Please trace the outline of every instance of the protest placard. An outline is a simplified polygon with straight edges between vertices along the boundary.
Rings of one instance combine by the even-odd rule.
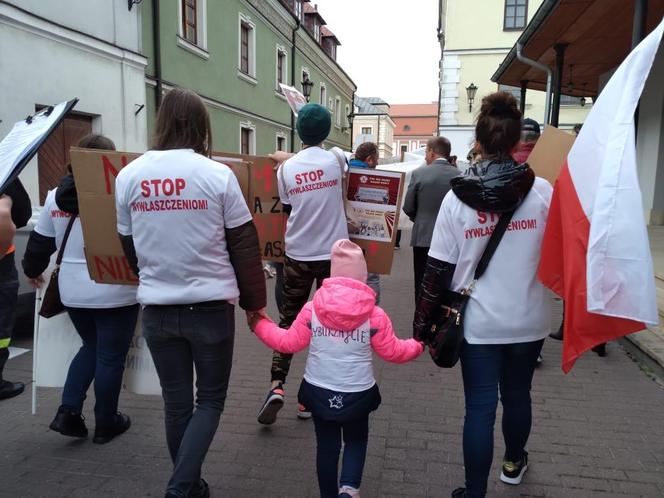
[[[279,83],[279,86],[289,105],[295,117],[297,117],[300,110],[303,106],[307,104],[307,99],[297,88],[283,84],[284,83]],[[325,106],[325,103],[321,104]]]
[[[267,156],[258,156],[221,152],[215,152],[213,156],[224,163],[224,158],[239,159],[248,164],[249,186],[249,198],[247,203],[254,220],[258,233],[262,259],[272,261],[281,262],[285,253],[284,236],[287,218],[283,211],[283,207],[279,198],[276,169],[276,162]]]
[[[94,281],[100,283],[134,285],[138,284],[138,279],[131,269],[123,250],[117,232],[115,201],[115,180],[120,170],[141,154],[91,149],[71,148],[70,155],[78,196],[80,217],[84,241],[86,258],[89,274]]]
[[[115,201],[115,180],[120,170],[141,154],[116,151],[104,151],[92,149],[71,148],[71,162],[78,194],[80,216],[84,240],[86,259],[90,276],[95,282],[111,284],[138,285],[138,279],[131,269],[123,250],[117,232]],[[245,199],[249,204],[250,181],[248,164],[241,159],[234,161],[225,161],[237,177]]]
[[[390,274],[392,261],[404,184],[404,174],[396,171],[379,171],[374,169],[350,168],[348,174],[346,198],[346,213],[352,225],[349,229],[349,237],[364,250],[369,273]]]
[[[555,127],[548,125],[545,129],[529,156],[527,162],[531,167],[537,176],[544,178],[554,185],[569,152],[575,140],[574,136]]]

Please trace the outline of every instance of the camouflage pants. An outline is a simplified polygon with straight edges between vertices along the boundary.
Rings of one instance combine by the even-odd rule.
[[[284,260],[283,275],[283,294],[279,325],[282,328],[289,328],[308,299],[314,282],[317,289],[322,285],[322,281],[330,275],[330,260],[316,261],[297,261],[286,256]],[[271,373],[271,380],[285,382],[290,368],[292,354],[282,353],[273,350]]]

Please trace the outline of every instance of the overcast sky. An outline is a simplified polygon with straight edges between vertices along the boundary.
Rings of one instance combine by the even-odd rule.
[[[438,1],[432,0],[312,0],[311,4],[318,4],[319,11],[327,23],[327,27],[333,31],[342,44],[338,49],[338,61],[358,87],[357,94],[364,97],[381,97],[390,104],[417,103],[430,103],[438,100],[438,66],[440,51],[436,31],[438,23]]]

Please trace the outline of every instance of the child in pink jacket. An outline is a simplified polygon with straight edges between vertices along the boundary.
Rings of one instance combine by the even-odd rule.
[[[423,345],[413,339],[403,340],[395,336],[390,319],[382,309],[375,305],[375,292],[366,285],[367,269],[361,248],[349,240],[341,239],[333,245],[331,257],[331,275],[315,293],[312,302],[307,303],[288,330],[281,329],[270,320],[258,318],[251,324],[259,338],[268,346],[283,353],[295,353],[310,346],[304,376],[298,395],[298,400],[312,412],[317,440],[317,472],[321,497],[358,497],[368,441],[368,414],[379,406],[381,398],[372,370],[372,350],[385,360],[396,363],[404,363],[418,357],[423,351]],[[342,436],[345,445],[340,480],[337,472]]]

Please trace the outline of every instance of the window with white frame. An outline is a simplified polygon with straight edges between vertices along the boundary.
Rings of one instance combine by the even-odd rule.
[[[287,64],[287,52],[285,48],[277,45],[276,56],[276,88],[281,94],[281,89],[279,84],[286,84],[288,71]]]
[[[281,151],[286,151],[287,149],[287,139],[285,134],[280,132],[279,131],[276,135],[276,150]]]
[[[327,96],[326,87],[325,85],[322,81],[320,84],[320,99],[319,101],[321,106],[326,106]]]
[[[321,33],[319,21],[315,19],[314,24],[314,37],[316,40],[316,41],[320,42],[320,37]]]
[[[333,112],[334,106],[334,100],[331,98],[329,98],[328,105],[328,110],[331,112]]]
[[[206,16],[207,0],[178,0],[178,15],[179,27],[178,31],[179,39],[194,46],[205,50],[207,49]]]
[[[256,74],[255,47],[255,26],[250,17],[240,12],[239,19],[239,42],[238,69],[243,74],[255,78]]]
[[[301,20],[302,19],[303,9],[303,3],[302,5],[303,0],[295,0],[295,13],[297,18]]]
[[[372,135],[372,128],[371,126],[367,127],[363,127],[365,126],[361,127],[361,134],[364,135]]]
[[[345,124],[344,125],[349,131],[350,129],[350,124],[348,116],[350,113],[350,106],[347,104],[344,109],[345,109],[344,119],[343,119]]]
[[[335,112],[335,122],[337,127],[341,127],[341,101],[340,97],[337,96],[335,99],[334,114]]]
[[[256,151],[255,125],[250,122],[240,122],[240,132],[239,149],[241,154],[248,154],[253,155]]]

